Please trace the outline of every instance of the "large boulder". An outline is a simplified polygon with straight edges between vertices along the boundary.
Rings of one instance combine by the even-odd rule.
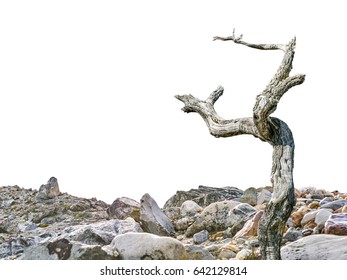
[[[111,243],[114,237],[120,234],[131,232],[143,232],[141,226],[131,218],[124,220],[117,220],[103,221],[94,223],[87,225],[82,225],[74,226],[67,228],[63,234],[58,237],[60,238],[64,238],[68,240],[81,242],[82,244],[93,245],[107,245]]]
[[[230,210],[237,206],[241,202],[230,200],[228,201],[216,202],[211,204],[205,208],[201,214],[197,217],[195,222],[190,226],[188,228],[185,234],[188,238],[194,235],[194,234],[203,230],[211,231],[215,231],[224,230],[228,227],[227,224],[227,220]]]
[[[325,234],[320,234],[316,235],[311,235],[300,239],[281,248],[281,258],[284,260],[347,260],[347,249],[346,251],[347,236],[340,236]]]
[[[332,210],[334,211],[339,210],[337,209],[344,207],[342,206],[347,205],[347,200],[345,199],[340,199],[336,200],[326,203],[322,205],[321,204],[321,208],[333,209]]]
[[[189,216],[193,216],[197,214],[198,213],[202,212],[203,208],[201,207],[195,202],[191,200],[188,200],[184,202],[183,203],[181,206],[180,213],[182,217]]]
[[[267,203],[271,200],[272,194],[268,189],[263,188],[262,190],[258,192],[257,200],[257,204],[260,205],[266,203]]]
[[[186,200],[191,200],[195,202],[202,207],[206,207],[212,203],[227,200],[232,200],[241,197],[243,191],[237,188],[233,187],[213,188],[214,187],[199,186],[198,189],[192,189],[188,191],[177,191],[175,195],[173,196],[165,203],[164,208],[175,207],[180,207]]]
[[[107,213],[110,219],[126,219],[127,217],[131,217],[135,219],[139,216],[140,208],[141,207],[140,203],[132,199],[125,197],[120,197],[122,198],[118,198],[115,200],[113,202],[107,210]]]
[[[235,201],[226,201],[213,203],[204,209],[200,216],[196,220],[191,226],[189,226],[185,234],[188,237],[192,236],[196,233],[202,230],[206,230],[212,232],[221,231],[230,228],[230,234],[233,235],[242,228],[246,221],[248,221],[257,211],[255,208],[248,204]]]
[[[149,194],[145,194],[141,199],[140,220],[142,227],[146,232],[155,234],[161,236],[175,236],[175,230],[173,225],[171,221],[164,213],[159,207],[156,202]]]
[[[39,191],[36,197],[38,198],[36,199],[43,199],[43,200],[47,199],[51,199],[56,197],[60,194],[58,182],[56,178],[55,177],[51,177],[47,183],[48,184],[42,185],[40,186]]]
[[[184,245],[179,241],[173,238],[169,237],[164,237],[155,235],[148,233],[128,233],[126,234],[122,234],[118,236],[113,239],[112,243],[105,248],[109,253],[111,255],[119,255],[119,258],[125,260],[182,260],[187,259],[187,254]]]
[[[23,254],[19,259],[41,259],[45,260],[56,259],[112,259],[116,258],[113,254],[109,255],[102,247],[111,243],[114,238],[118,235],[130,232],[142,232],[140,225],[131,218],[124,220],[116,220],[104,221],[83,225],[79,225],[67,227],[63,232],[59,233],[47,231],[46,232],[39,229],[32,233],[34,237],[12,239],[7,245],[7,251],[11,251],[11,255]]]
[[[118,259],[118,255],[109,254],[108,250],[104,250],[102,246],[98,245],[91,245],[83,244],[79,242],[70,241],[64,238],[62,238],[52,242],[47,242],[41,243],[36,246],[29,247],[25,249],[23,253],[19,258],[21,260],[113,260]]]
[[[249,187],[251,188],[246,189],[240,199],[241,202],[246,203],[247,203],[253,206],[257,205],[257,201],[258,195],[257,190],[253,187]]]
[[[325,224],[325,233],[329,234],[342,235],[347,235],[347,213],[340,213],[338,214],[334,214],[330,215]]]

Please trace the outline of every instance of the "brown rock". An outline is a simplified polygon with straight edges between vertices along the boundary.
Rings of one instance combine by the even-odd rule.
[[[237,238],[243,236],[257,236],[257,233],[260,219],[264,212],[265,211],[258,211],[253,217],[252,219],[248,220],[245,224],[242,229],[235,234],[234,238]]]
[[[347,235],[347,213],[341,213],[339,214],[332,214],[326,222],[325,227],[325,233],[329,234],[342,235]]]
[[[318,225],[313,221],[315,220],[312,220],[308,222],[304,227],[306,229],[313,229]]]
[[[296,211],[298,212],[293,212],[290,217],[292,218],[292,222],[294,227],[299,227],[301,226],[301,222],[305,214],[306,214],[305,211]]]
[[[253,207],[259,211],[262,211],[260,210],[264,211],[265,211],[265,210],[267,206],[267,204],[260,204],[262,205],[257,205]]]
[[[307,206],[311,209],[316,209],[320,206],[320,202],[316,201],[314,201],[312,202]]]
[[[301,197],[301,192],[296,188],[294,188],[295,196],[297,198]]]

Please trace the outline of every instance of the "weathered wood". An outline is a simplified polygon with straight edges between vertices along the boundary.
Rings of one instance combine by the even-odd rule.
[[[262,259],[280,259],[280,247],[284,228],[287,220],[293,208],[295,201],[293,178],[294,156],[294,140],[291,132],[287,124],[279,119],[270,116],[276,109],[278,103],[283,95],[292,87],[303,83],[305,79],[305,75],[299,74],[300,75],[289,76],[292,66],[296,42],[295,38],[286,45],[278,44],[254,44],[243,41],[241,36],[235,37],[235,30],[232,36],[226,37],[214,37],[214,40],[231,41],[235,43],[262,50],[280,50],[284,51],[284,57],[277,71],[262,93],[257,96],[253,111],[253,117],[228,120],[221,118],[215,111],[214,104],[223,93],[224,89],[220,86],[214,91],[210,95],[206,100],[201,100],[191,95],[179,95],[175,97],[184,103],[183,111],[188,113],[193,112],[199,113],[206,123],[211,134],[216,137],[229,137],[244,134],[248,134],[267,142],[273,146],[271,181],[273,188],[273,194],[271,199],[260,222],[258,235],[261,246]]]

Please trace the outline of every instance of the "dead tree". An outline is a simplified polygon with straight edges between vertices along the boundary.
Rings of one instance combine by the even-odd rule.
[[[206,123],[211,134],[216,137],[229,137],[244,134],[248,134],[267,142],[273,146],[271,181],[273,188],[273,193],[270,201],[260,222],[258,233],[261,249],[262,259],[280,259],[280,247],[284,228],[293,208],[295,201],[293,178],[294,154],[294,141],[292,133],[287,124],[281,120],[270,116],[276,109],[278,103],[283,95],[291,88],[304,82],[306,76],[301,74],[289,76],[292,66],[296,41],[295,37],[287,45],[277,44],[254,44],[243,41],[241,36],[235,37],[235,29],[233,35],[228,37],[214,37],[214,40],[233,41],[234,43],[261,50],[281,50],[285,53],[283,59],[277,71],[265,89],[256,97],[256,101],[253,109],[253,117],[226,120],[220,117],[215,111],[214,104],[223,93],[224,88],[220,86],[205,100],[201,100],[191,95],[179,95],[175,97],[184,103],[183,111],[187,113],[194,112],[199,113]]]

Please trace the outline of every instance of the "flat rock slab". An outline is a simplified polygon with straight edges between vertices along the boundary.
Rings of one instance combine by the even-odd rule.
[[[281,249],[281,258],[284,260],[347,260],[347,236],[341,236],[326,234],[320,234],[318,235],[311,235],[300,239],[286,246]]]

